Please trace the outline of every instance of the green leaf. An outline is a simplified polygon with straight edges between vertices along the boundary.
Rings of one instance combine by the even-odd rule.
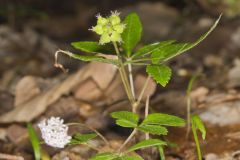
[[[200,130],[200,131],[202,135],[202,139],[205,140],[206,136],[206,130],[204,125],[201,119],[198,115],[194,115],[193,117],[192,115],[192,126],[193,124],[195,128]]]
[[[168,131],[166,128],[159,125],[140,125],[138,128],[139,130],[144,132],[153,134],[158,135],[167,135]]]
[[[148,65],[146,69],[146,72],[158,83],[164,87],[166,86],[170,79],[172,74],[171,70],[168,66],[164,65]]]
[[[117,119],[116,121],[116,125],[117,123],[118,125],[123,127],[134,128],[138,126],[138,124],[139,118],[137,114],[131,112],[125,111],[118,111],[120,112],[115,112],[111,113],[111,116],[116,119]]]
[[[71,57],[72,58],[77,59],[79,60],[88,62],[89,61],[93,61],[107,63],[111,64],[118,65],[118,61],[113,59],[108,59],[104,57],[100,56],[93,55],[89,55],[85,56],[87,55],[82,55],[76,54],[69,52],[60,52],[63,53]]]
[[[74,135],[73,139],[71,140],[70,144],[82,144],[86,143],[90,140],[95,138],[96,136],[97,138],[97,134],[93,133],[87,134],[81,134],[77,133],[79,134]]]
[[[96,155],[93,157],[89,159],[91,160],[113,160],[117,158],[118,156],[112,153],[101,153]]]
[[[139,156],[134,156],[124,155],[120,157],[115,160],[145,160]]]
[[[147,139],[149,140],[144,140],[136,144],[129,148],[128,152],[134,151],[139,149],[144,148],[156,146],[167,145],[167,143],[158,139]]]
[[[149,114],[144,120],[141,125],[156,125],[173,126],[184,126],[185,124],[185,123],[184,119],[180,118],[176,116],[166,114],[158,113],[152,113],[154,114]]]
[[[115,52],[114,48],[112,44],[101,45],[97,42],[83,41],[79,41],[81,42],[72,42],[71,45],[75,48],[84,52],[91,53],[97,53],[110,54],[114,54]]]
[[[152,60],[152,63],[156,64],[160,62],[160,61],[163,62],[167,61],[172,58],[186,51],[191,49],[197,45],[207,37],[215,28],[219,22],[219,21],[221,17],[220,15],[219,17],[214,24],[209,30],[208,32],[207,32],[199,38],[196,42],[192,43],[183,43],[173,44],[169,44],[153,52],[151,56]]]
[[[158,148],[161,160],[165,160],[164,147],[162,146],[158,146]]]
[[[175,40],[168,40],[170,41],[156,42],[158,43],[149,44],[141,48],[135,53],[132,55],[132,59],[136,57],[142,57],[148,55],[157,50],[160,49],[165,46],[171,44],[175,42]]]
[[[123,33],[122,34],[122,39],[123,41],[122,46],[123,48],[126,52],[128,57],[131,56],[131,53],[134,48],[140,40],[141,38],[142,29],[142,25],[140,20],[137,14],[135,13],[131,13],[125,18],[124,23],[126,24],[126,28],[125,28]]]
[[[28,123],[27,125],[29,137],[33,148],[35,160],[40,160],[41,158],[41,151],[40,142],[36,133],[36,132],[31,123]]]

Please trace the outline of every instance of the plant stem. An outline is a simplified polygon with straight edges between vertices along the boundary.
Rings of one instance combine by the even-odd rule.
[[[116,42],[113,42],[114,47],[117,54],[119,63],[120,65],[119,70],[122,81],[124,85],[125,90],[132,105],[134,104],[135,99],[131,91],[131,88],[129,82],[127,78],[127,76],[124,66],[119,50]]]
[[[134,130],[132,132],[129,136],[120,147],[118,150],[119,153],[125,146],[133,137],[136,133],[137,131],[137,130],[135,127]]]
[[[67,123],[66,125],[70,126],[75,125],[85,127],[94,132],[109,146],[110,146],[110,145],[107,139],[99,132],[95,129],[87,125],[80,123]]]
[[[138,98],[137,103],[138,104],[140,104],[141,101],[145,91],[149,82],[150,78],[150,76],[148,76],[146,81],[145,82],[143,87]]]
[[[147,98],[145,108],[145,118],[148,116],[149,112],[149,96],[147,96]],[[145,137],[147,141],[150,137],[149,138],[149,133],[147,133],[146,132]]]
[[[130,64],[128,64],[129,77],[130,85],[133,97],[135,100],[135,93],[133,80],[132,67],[132,65]]]
[[[191,127],[191,98],[189,94],[187,97],[187,126],[186,139],[190,138],[189,137],[189,135]]]
[[[202,156],[199,142],[197,134],[196,129],[194,125],[192,125],[192,130],[194,138],[196,145],[198,157],[198,160],[202,160]]]
[[[90,148],[99,152],[101,151],[101,150],[94,146],[88,143],[86,143],[82,145],[85,145]]]

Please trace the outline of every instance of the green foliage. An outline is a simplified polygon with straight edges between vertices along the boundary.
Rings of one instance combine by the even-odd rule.
[[[113,59],[108,59],[104,57],[100,56],[92,55],[83,55],[75,54],[67,51],[63,51],[60,53],[63,53],[67,55],[72,58],[77,59],[79,60],[88,62],[89,61],[93,61],[107,63],[115,65],[118,65],[118,61]]]
[[[158,146],[158,148],[161,160],[165,160],[164,147],[162,146]]]
[[[205,140],[206,136],[206,130],[204,125],[202,121],[198,115],[194,115],[193,117],[192,115],[192,126],[195,126],[193,127],[197,129],[201,132],[202,136],[202,139]]]
[[[123,154],[124,155],[120,155],[112,153],[100,153],[102,154],[98,154],[89,160],[144,160],[139,156],[132,156],[131,154],[131,156]]]
[[[160,146],[167,145],[167,143],[158,139],[147,139],[149,140],[144,140],[139,142],[136,144],[132,146],[128,149],[128,152],[134,151],[142,148],[152,147],[156,146]]]
[[[140,41],[141,37],[142,29],[142,25],[140,20],[137,14],[135,13],[131,13],[125,18],[124,22],[126,25],[126,27],[123,33],[122,34],[122,38],[123,42],[122,46],[123,48],[126,52],[128,57],[131,56],[132,51],[139,41]]]
[[[120,112],[115,112],[111,113],[111,116],[116,119],[117,119],[116,122],[116,124],[120,125],[118,126],[133,128],[137,127],[138,125],[139,118],[137,114],[131,112],[125,111],[118,111]]]
[[[149,133],[156,135],[167,135],[168,131],[167,128],[157,125],[143,125],[143,124],[138,127],[139,130],[144,132]]]
[[[82,41],[78,42],[72,42],[71,45],[75,48],[84,52],[89,53],[95,53],[110,54],[114,54],[115,52],[114,48],[112,44],[101,45],[100,46],[98,42],[85,41]]]
[[[202,134],[202,139],[205,139],[206,135],[206,130],[204,125],[202,121],[198,115],[194,115],[194,117],[193,115],[191,119],[192,125],[192,130],[194,138],[196,145],[198,157],[199,160],[202,160],[202,155],[199,141],[198,139],[197,130],[198,128]]]
[[[141,125],[156,125],[173,126],[183,126],[185,125],[185,121],[181,118],[171,115],[159,113],[152,113],[154,114],[149,114],[144,120]]]
[[[96,155],[93,157],[89,159],[92,160],[114,160],[119,157],[115,154],[113,153],[101,153]]]
[[[187,95],[189,96],[192,89],[193,84],[196,79],[197,79],[198,75],[196,74],[197,75],[193,75],[190,80],[188,84],[187,91]]]
[[[139,156],[134,156],[124,155],[120,157],[115,160],[145,160]]]
[[[97,134],[93,133],[87,134],[81,134],[77,133],[79,134],[74,135],[73,140],[72,138],[70,143],[71,145],[76,144],[84,144],[88,142],[88,141],[97,137]]]
[[[135,53],[132,55],[132,59],[134,59],[136,57],[143,57],[161,49],[163,47],[167,45],[171,44],[175,42],[175,40],[170,40],[168,41],[164,41],[151,44],[149,44],[141,48]]]
[[[164,65],[148,65],[146,69],[147,72],[156,82],[160,84],[164,87],[166,86],[170,79],[172,74],[171,70],[168,66]]]
[[[31,123],[28,123],[27,127],[28,129],[28,133],[32,146],[34,153],[35,160],[40,160],[41,158],[41,151],[40,142],[36,133],[36,132]]]

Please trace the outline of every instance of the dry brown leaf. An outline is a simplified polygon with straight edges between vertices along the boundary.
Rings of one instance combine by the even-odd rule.
[[[11,111],[1,116],[0,117],[0,123],[23,122],[29,122],[35,118],[40,115],[46,110],[49,105],[57,101],[62,95],[67,94],[77,85],[82,82],[86,79],[91,75],[92,69],[89,69],[90,65],[87,65],[76,73],[70,76],[65,80],[61,83],[54,86],[50,89],[49,90],[42,93],[26,103],[22,104]]]
[[[24,103],[31,99],[37,95],[41,93],[41,91],[37,81],[37,78],[32,76],[25,76],[17,83],[15,91],[15,97],[14,106],[19,106],[19,105]]]
[[[90,78],[85,81],[85,82],[80,84],[76,90],[75,92],[74,90],[74,97],[77,99],[91,102],[94,101],[98,100],[101,96],[102,95],[102,91],[101,91],[96,83],[92,78]]]

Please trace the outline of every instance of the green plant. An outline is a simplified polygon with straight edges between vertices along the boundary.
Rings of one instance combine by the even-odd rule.
[[[105,152],[96,146],[92,146],[89,141],[98,135],[105,143],[111,147],[105,137],[94,129],[83,124],[79,126],[85,126],[97,134],[78,134],[72,137],[67,136],[68,125],[78,125],[77,123],[69,124],[64,124],[62,119],[53,117],[46,121],[47,120],[42,121],[39,125],[42,132],[43,139],[51,146],[62,148],[66,145],[81,144],[86,145],[99,152],[90,160],[141,160],[142,158],[138,155],[131,154],[133,151],[149,147],[157,147],[162,160],[164,159],[164,148],[168,143],[158,138],[151,138],[150,135],[161,136],[167,135],[168,131],[167,127],[180,127],[185,125],[185,121],[181,118],[171,115],[160,113],[152,113],[148,114],[148,108],[149,102],[146,103],[145,118],[141,120],[138,112],[140,103],[142,103],[142,98],[147,87],[149,81],[151,77],[159,84],[164,87],[166,86],[170,79],[172,74],[171,70],[166,64],[166,62],[178,55],[194,47],[209,35],[217,25],[221,16],[217,20],[207,33],[203,34],[195,43],[178,43],[174,40],[149,44],[135,51],[135,49],[141,38],[142,28],[140,19],[136,13],[129,14],[122,23],[118,12],[112,12],[112,14],[108,17],[97,16],[97,25],[89,29],[100,36],[99,42],[86,41],[80,42],[73,42],[72,45],[75,48],[87,53],[87,55],[75,54],[71,52],[62,50],[57,51],[55,55],[56,59],[55,66],[60,68],[66,71],[64,67],[58,63],[57,59],[60,52],[73,58],[84,61],[93,61],[107,63],[111,64],[117,67],[121,77],[126,94],[130,102],[132,112],[124,111],[115,112],[111,113],[112,118],[116,119],[116,124],[122,127],[133,129],[131,133],[117,151]],[[145,66],[148,77],[142,88],[140,95],[136,97],[132,72],[132,66],[139,65]],[[128,145],[137,132],[146,134],[146,138],[129,147]],[[115,58],[107,58],[102,54],[109,54],[117,56]],[[56,134],[56,136],[51,136],[52,134]]]
[[[193,84],[196,79],[197,79],[198,75],[196,74],[192,76],[188,84],[187,91],[186,90],[187,98],[187,127],[186,138],[190,137],[189,136],[191,125],[191,107],[192,101],[190,93],[191,94]]]
[[[41,151],[40,142],[35,130],[30,122],[27,126],[28,130],[29,137],[31,142],[34,153],[35,160],[40,160],[41,158]]]
[[[198,156],[198,160],[202,160],[202,155],[200,145],[198,138],[197,131],[198,130],[200,131],[202,135],[202,139],[205,140],[206,136],[206,130],[204,125],[202,121],[198,115],[195,115],[191,117],[192,126],[192,130],[196,146]]]

